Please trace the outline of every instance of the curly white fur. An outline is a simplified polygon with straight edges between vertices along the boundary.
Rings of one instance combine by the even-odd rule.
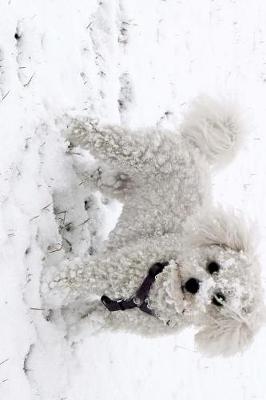
[[[153,335],[176,331],[192,323],[199,328],[196,340],[202,350],[209,354],[231,354],[245,348],[257,330],[264,310],[259,268],[249,235],[242,218],[233,213],[228,213],[211,207],[210,186],[210,165],[220,164],[234,155],[242,134],[237,115],[229,107],[206,98],[195,102],[179,132],[169,132],[150,129],[134,132],[115,126],[103,126],[92,120],[73,119],[69,127],[70,139],[73,145],[85,147],[99,160],[99,166],[84,173],[90,187],[123,201],[123,210],[115,229],[111,233],[103,253],[85,260],[67,260],[59,266],[44,271],[42,289],[46,305],[53,308],[60,308],[93,319],[96,314],[102,326]],[[110,312],[99,302],[103,293],[113,299],[128,298],[134,295],[153,264],[166,261],[170,262],[157,277],[150,291],[148,303],[156,317],[145,314],[138,309]],[[193,277],[201,283],[196,295],[184,290],[186,282]],[[220,266],[219,270],[211,275],[207,264],[214,261]],[[219,303],[218,294],[222,292],[225,300]]]

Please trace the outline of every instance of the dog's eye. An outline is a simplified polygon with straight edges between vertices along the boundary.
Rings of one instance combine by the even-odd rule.
[[[217,306],[219,307],[223,306],[223,304],[226,300],[226,299],[223,293],[219,292],[215,293],[212,299],[212,303]]]
[[[210,261],[207,265],[207,270],[210,274],[217,273],[218,273],[220,269],[220,265],[217,262],[213,261],[211,263]]]

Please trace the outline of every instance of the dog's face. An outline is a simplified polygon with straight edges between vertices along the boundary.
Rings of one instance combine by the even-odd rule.
[[[258,279],[252,261],[249,256],[242,252],[237,252],[231,249],[227,249],[217,245],[194,248],[184,262],[181,274],[184,293],[188,304],[194,309],[200,309],[205,310],[206,306],[211,310],[216,310],[219,314],[222,308],[234,310],[239,313],[244,313],[249,311],[256,298]],[[199,283],[193,282],[193,279]]]
[[[196,337],[201,349],[210,354],[221,354],[228,355],[244,349],[255,333],[261,320],[263,306],[260,273],[256,258],[248,238],[248,232],[243,226],[243,222],[233,214],[229,216],[220,211],[214,214],[195,220],[192,229],[190,228],[187,248],[180,266],[184,295],[184,314],[190,322],[201,327]]]

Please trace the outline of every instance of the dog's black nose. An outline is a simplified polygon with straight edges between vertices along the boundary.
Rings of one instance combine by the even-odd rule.
[[[184,286],[185,290],[192,294],[196,294],[198,291],[200,286],[200,282],[199,280],[194,278],[190,278],[185,284]]]

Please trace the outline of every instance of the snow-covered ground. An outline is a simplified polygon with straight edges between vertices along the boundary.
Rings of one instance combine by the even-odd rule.
[[[146,339],[131,335],[106,333],[92,336],[89,325],[74,333],[68,331],[63,324],[55,324],[43,315],[39,290],[41,269],[63,256],[72,247],[73,254],[93,253],[112,227],[119,212],[119,205],[113,202],[106,203],[99,197],[91,197],[76,175],[74,164],[86,159],[86,154],[72,154],[68,151],[61,132],[65,113],[77,113],[131,126],[153,125],[172,128],[179,123],[191,99],[200,93],[233,97],[239,101],[250,125],[248,139],[235,161],[215,177],[213,186],[215,198],[224,205],[243,209],[245,214],[256,221],[260,232],[257,240],[261,264],[265,268],[266,212],[266,133],[266,4],[264,0],[71,0],[0,0],[0,209],[1,213],[0,234],[0,312],[1,318],[0,341],[0,400],[75,400],[166,399],[265,400],[266,341],[264,328],[246,353],[229,359],[207,359],[193,349],[193,332],[188,330],[175,337]],[[88,211],[84,207],[85,199],[93,204]]]

